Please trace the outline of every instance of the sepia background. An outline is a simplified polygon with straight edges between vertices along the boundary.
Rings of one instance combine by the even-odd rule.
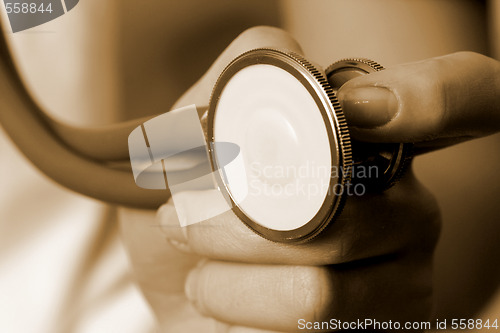
[[[301,43],[307,58],[323,66],[345,57],[368,57],[388,67],[463,50],[471,50],[500,59],[500,1],[433,0],[253,1],[182,1],[82,0],[77,8],[56,20],[35,28],[8,36],[26,81],[37,99],[59,119],[78,125],[100,124],[165,112],[186,89],[195,82],[225,47],[244,29],[257,25],[274,25],[288,30]],[[68,192],[38,173],[13,147],[3,134],[0,144],[0,332],[106,332],[110,330],[122,332],[145,332],[154,330],[154,319],[140,293],[132,282],[127,255],[120,241],[114,209],[96,201]],[[417,176],[437,197],[442,211],[443,229],[436,253],[435,276],[436,318],[500,318],[500,264],[500,204],[500,135],[494,135],[416,158],[414,165]]]

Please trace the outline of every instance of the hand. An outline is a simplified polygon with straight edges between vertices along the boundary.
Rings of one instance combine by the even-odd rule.
[[[428,317],[431,304],[431,285],[432,255],[439,229],[439,214],[435,201],[409,172],[403,180],[385,193],[348,199],[344,213],[319,238],[302,245],[286,245],[269,242],[252,233],[230,212],[184,229],[179,228],[173,205],[169,203],[158,212],[158,221],[166,235],[181,252],[176,252],[172,246],[164,242],[158,229],[145,224],[142,215],[128,214],[128,221],[122,219],[122,230],[131,255],[139,282],[165,332],[240,332],[297,331],[299,319],[314,321],[337,319],[344,321],[371,318],[381,321],[422,321]],[[339,93],[350,124],[356,125],[353,135],[358,138],[375,141],[425,141],[424,147],[435,147],[457,133],[461,136],[480,136],[499,129],[482,124],[486,112],[492,117],[498,117],[498,94],[492,93],[486,97],[478,90],[469,91],[468,99],[480,95],[484,104],[491,100],[495,106],[468,113],[467,102],[461,102],[446,89],[457,76],[440,74],[436,79],[435,68],[425,62],[393,68],[399,75],[391,77],[389,70],[350,81]],[[180,99],[179,105],[190,104],[205,105],[215,80],[222,69],[231,59],[248,49],[265,46],[282,47],[301,52],[295,42],[280,30],[269,28],[258,28],[245,33],[226,50],[203,78]],[[378,85],[386,81],[386,87],[397,93],[397,117],[387,116],[387,125],[365,123],[372,115],[369,109],[359,110],[355,99],[368,100],[362,93],[349,94],[349,88]],[[481,59],[479,67],[491,66],[481,72],[488,75],[494,68],[498,72],[498,64],[483,56],[464,54]],[[417,93],[427,90],[426,99],[416,99],[430,108],[417,108],[410,89],[406,85],[413,85]],[[441,116],[436,117],[430,106],[440,106]],[[408,73],[419,73],[409,81]],[[200,258],[208,258],[195,268]],[[433,78],[430,89],[428,77]],[[376,107],[377,103],[363,103]],[[443,104],[443,93],[448,102]]]
[[[222,215],[184,229],[179,228],[174,207],[170,202],[162,208],[159,214],[160,223],[167,236],[184,253],[190,253],[209,259],[205,260],[190,272],[185,288],[187,297],[200,313],[231,326],[230,332],[247,332],[241,326],[277,331],[297,331],[299,318],[307,321],[328,321],[333,318],[345,321],[368,318],[384,321],[422,321],[428,318],[431,305],[431,276],[432,254],[439,230],[439,213],[433,198],[416,180],[411,174],[396,186],[382,194],[349,199],[342,215],[319,237],[304,245],[285,245],[267,241],[246,228],[231,211]],[[200,196],[211,197],[201,192]]]
[[[362,141],[381,142],[415,142],[417,149],[421,152],[440,148],[463,141],[495,133],[500,130],[500,62],[474,52],[459,52],[453,54],[398,66],[368,75],[359,77],[349,81],[339,91],[338,96],[348,121],[351,135]]]

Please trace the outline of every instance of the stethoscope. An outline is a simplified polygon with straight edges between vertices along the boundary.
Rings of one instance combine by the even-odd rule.
[[[347,122],[336,96],[337,90],[350,79],[384,69],[378,63],[365,59],[347,59],[336,62],[324,72],[300,55],[284,50],[264,48],[249,51],[237,57],[222,72],[214,87],[208,108],[197,108],[197,115],[201,122],[206,142],[208,158],[218,190],[241,221],[258,234],[272,241],[294,243],[307,241],[315,237],[340,214],[351,189],[361,183],[366,191],[382,191],[393,185],[403,174],[411,157],[411,144],[395,143],[376,144],[351,141]],[[9,50],[5,36],[2,32],[0,44],[0,91],[2,92],[0,122],[11,139],[30,161],[49,177],[65,187],[85,195],[113,204],[153,209],[166,202],[170,195],[169,190],[149,190],[137,186],[129,161],[129,136],[156,119],[144,118],[97,128],[81,128],[67,125],[52,118],[41,109],[29,94],[21,79]],[[227,168],[227,149],[216,149],[221,142],[231,143],[238,147],[245,175],[237,168]],[[361,180],[353,176],[357,167],[377,170],[376,174]],[[244,196],[239,195],[242,176],[247,178]]]

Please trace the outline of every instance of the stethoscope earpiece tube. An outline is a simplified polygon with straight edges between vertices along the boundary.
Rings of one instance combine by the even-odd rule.
[[[58,126],[43,112],[28,92],[22,81],[10,54],[4,32],[0,34],[0,91],[2,95],[0,102],[0,123],[13,142],[26,157],[47,176],[62,185],[77,192],[109,203],[144,208],[157,208],[169,198],[169,191],[150,191],[139,188],[135,185],[131,171],[124,171],[122,167],[111,167],[106,160],[107,152],[113,152],[115,142],[119,147],[119,155],[110,153],[111,160],[121,159],[126,161],[128,157],[127,138],[129,133],[136,126],[137,120],[124,124],[114,125],[110,128],[94,129],[78,129],[62,125],[56,130]],[[94,153],[89,147],[106,146],[104,151],[95,151],[95,156],[88,157]],[[77,142],[84,152],[75,150],[68,142]],[[88,141],[94,144],[87,145]]]

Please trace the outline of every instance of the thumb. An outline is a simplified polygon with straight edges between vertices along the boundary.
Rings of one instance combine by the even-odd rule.
[[[352,136],[359,140],[371,142],[423,142],[442,146],[444,142],[451,143],[491,134],[500,130],[500,62],[474,52],[460,52],[444,56],[413,63],[396,66],[392,68],[352,79],[339,89],[338,97],[347,118]]]

